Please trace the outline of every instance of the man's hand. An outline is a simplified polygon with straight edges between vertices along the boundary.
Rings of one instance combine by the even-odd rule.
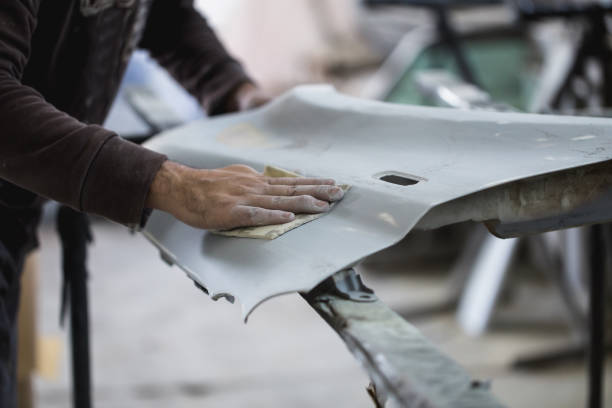
[[[274,178],[266,177],[248,166],[235,165],[213,170],[200,170],[187,167],[167,160],[156,176],[152,184],[147,201],[147,207],[158,209],[171,213],[178,219],[194,227],[206,229],[229,229],[237,227],[279,224],[286,223],[294,219],[296,213],[321,213],[329,210],[331,202],[339,200],[343,197],[343,191],[330,179],[302,178]]]
[[[244,111],[256,108],[269,102],[271,98],[259,88],[250,82],[246,82],[237,88],[228,98],[226,105],[226,112]]]

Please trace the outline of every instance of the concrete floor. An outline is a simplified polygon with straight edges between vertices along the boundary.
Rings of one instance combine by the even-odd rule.
[[[177,269],[167,267],[159,258],[156,251],[142,236],[129,234],[124,228],[107,222],[97,221],[94,226],[95,242],[91,250],[90,270],[93,375],[95,384],[95,405],[102,408],[127,407],[336,407],[372,407],[365,391],[368,380],[339,339],[298,295],[289,295],[267,302],[255,312],[246,326],[241,322],[239,308],[224,301],[214,302],[201,292]],[[569,337],[561,328],[534,329],[533,325],[520,329],[497,329],[479,339],[468,338],[459,330],[451,314],[443,314],[431,319],[416,321],[416,325],[436,344],[466,367],[474,376],[492,380],[493,393],[510,407],[581,407],[585,398],[585,379],[582,365],[575,364],[529,373],[508,370],[508,363],[518,354],[561,344]],[[40,407],[69,407],[69,380],[66,335],[58,327],[60,273],[59,247],[52,223],[45,221],[40,232],[42,247],[39,254],[40,276],[38,307],[40,334],[47,339],[62,337],[60,368],[56,376],[35,379],[36,399]],[[439,271],[404,274],[375,273],[362,267],[367,284],[376,289],[379,296],[398,311],[443,296],[444,276]],[[554,295],[542,296],[548,289],[538,288],[538,297],[526,290],[521,299],[539,299],[539,304],[528,303],[531,310],[540,311],[540,318],[555,321],[560,313]],[[606,400],[612,405],[612,364],[608,363]]]

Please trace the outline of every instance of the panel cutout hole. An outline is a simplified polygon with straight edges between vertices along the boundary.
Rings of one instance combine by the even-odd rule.
[[[390,183],[398,185],[405,186],[417,184],[420,180],[409,178],[407,177],[394,174],[389,174],[378,178],[381,180]]]

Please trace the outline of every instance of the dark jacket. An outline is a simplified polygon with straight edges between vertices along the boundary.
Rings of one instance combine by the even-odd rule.
[[[31,192],[60,202],[82,211],[97,214],[127,225],[136,225],[141,221],[149,186],[166,157],[121,139],[114,133],[99,126],[107,115],[132,51],[137,47],[143,47],[193,95],[200,100],[210,115],[222,112],[227,96],[240,85],[249,80],[238,63],[228,55],[203,18],[195,11],[191,0],[0,0],[0,201],[8,205],[20,205],[35,197]]]

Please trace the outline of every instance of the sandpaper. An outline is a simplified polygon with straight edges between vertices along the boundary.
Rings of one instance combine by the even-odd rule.
[[[251,227],[244,227],[227,230],[216,230],[211,232],[217,234],[232,237],[246,238],[263,239],[272,240],[286,233],[307,223],[317,219],[325,215],[327,213],[321,213],[317,214],[296,214],[295,218],[290,222],[282,224]],[[272,166],[266,166],[263,173],[266,177],[303,177],[298,174],[293,172]],[[351,187],[347,185],[338,185],[346,192]],[[334,203],[332,203],[329,212],[333,209]]]

